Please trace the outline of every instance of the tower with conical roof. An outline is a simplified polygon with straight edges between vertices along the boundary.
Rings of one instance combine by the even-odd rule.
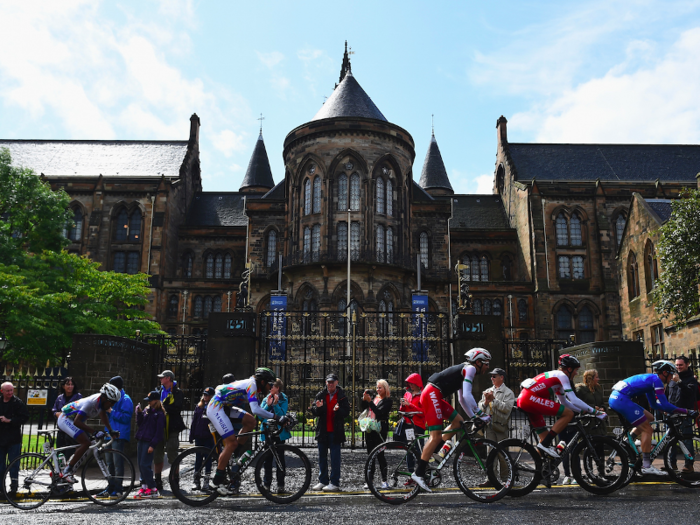
[[[264,142],[261,129],[244,178],[238,191],[249,193],[255,193],[266,192],[274,187],[274,182],[267,153]]]
[[[452,187],[433,131],[429,147],[425,158],[419,183],[420,187],[433,196],[440,195],[453,195],[454,192]]]

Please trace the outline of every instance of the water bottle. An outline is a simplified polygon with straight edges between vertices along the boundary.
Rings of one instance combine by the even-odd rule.
[[[62,473],[66,465],[66,458],[64,454],[60,453],[57,455],[58,467],[58,471]]]
[[[564,451],[566,448],[566,442],[564,441],[560,441],[557,445],[556,449],[559,454],[561,455]]]
[[[246,450],[243,455],[241,455],[236,464],[240,467],[239,468],[243,467],[252,456],[252,452],[250,450]]]
[[[447,441],[443,446],[439,452],[438,454],[441,458],[445,458],[450,451],[452,447],[453,446],[452,441]]]

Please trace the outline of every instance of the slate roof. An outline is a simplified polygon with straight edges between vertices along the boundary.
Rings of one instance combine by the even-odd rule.
[[[202,192],[195,195],[191,203],[186,225],[189,226],[247,226],[247,218],[244,214],[244,199],[254,197],[249,194],[226,192]]]
[[[700,145],[583,144],[538,144],[508,143],[508,149],[516,170],[518,180],[548,180],[593,181],[598,179],[610,181],[653,181],[696,182],[696,176],[700,171]]]
[[[273,188],[275,184],[273,178],[268,157],[263,138],[262,131],[258,138],[245,175],[241,185],[239,189],[241,190],[247,187],[257,187]]]
[[[663,224],[669,220],[671,216],[672,212],[671,200],[665,199],[644,199],[649,206],[659,218],[661,220],[661,224]]]
[[[266,193],[260,198],[264,199],[284,199],[285,195],[284,186],[284,180],[281,180],[276,186]]]
[[[439,188],[453,190],[435,137],[433,133],[430,143],[424,162],[419,185],[424,189]]]
[[[413,185],[413,201],[432,201],[436,199],[429,194],[422,188],[412,179],[411,181]]]
[[[9,148],[14,165],[33,169],[37,173],[42,173],[48,176],[125,176],[156,176],[177,177],[187,151],[188,141],[81,141],[59,140],[0,140],[0,146]]]
[[[351,71],[348,71],[343,79],[311,121],[337,117],[356,117],[369,118],[384,121],[388,121],[353,76]]]
[[[501,197],[498,195],[476,195],[471,194],[467,195],[453,195],[453,217],[450,223],[452,229],[506,230],[510,228]]]

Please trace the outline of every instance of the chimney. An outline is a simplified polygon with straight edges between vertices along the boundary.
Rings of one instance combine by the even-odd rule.
[[[198,145],[199,137],[200,120],[196,113],[193,113],[190,119],[191,124],[189,140],[189,144],[191,145],[195,144]]]
[[[501,146],[507,144],[507,119],[502,115],[497,121],[497,137],[498,145]]]

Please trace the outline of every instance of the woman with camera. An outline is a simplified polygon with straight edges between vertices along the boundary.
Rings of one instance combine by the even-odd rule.
[[[389,428],[388,421],[389,415],[391,411],[393,402],[390,396],[390,389],[386,380],[381,379],[376,382],[376,393],[366,390],[363,395],[361,405],[362,410],[367,409],[373,414],[375,419],[381,423],[381,432],[369,431],[365,433],[365,440],[368,454],[377,446],[386,440]],[[385,457],[382,452],[378,457],[382,479],[382,484],[379,488],[388,488],[387,479],[387,465]],[[370,472],[370,477],[374,474]],[[368,488],[366,484],[364,488]]]

